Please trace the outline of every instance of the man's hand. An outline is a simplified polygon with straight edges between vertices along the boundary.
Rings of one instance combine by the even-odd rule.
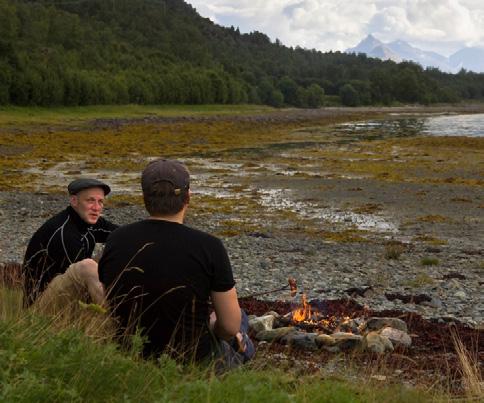
[[[236,352],[242,353],[246,351],[247,347],[244,341],[242,334],[239,332],[238,332],[235,337],[238,347],[238,351]]]

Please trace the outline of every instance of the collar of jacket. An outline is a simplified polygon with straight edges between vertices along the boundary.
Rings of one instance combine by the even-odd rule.
[[[66,210],[68,214],[75,224],[78,229],[82,231],[83,230],[88,230],[88,229],[93,227],[93,225],[85,222],[72,207],[73,206],[68,206]]]

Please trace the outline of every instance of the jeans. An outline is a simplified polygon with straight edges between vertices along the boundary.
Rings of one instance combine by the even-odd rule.
[[[215,368],[216,372],[223,372],[227,370],[235,368],[250,360],[255,354],[255,347],[251,339],[249,338],[248,333],[249,327],[247,315],[244,310],[241,310],[241,321],[240,332],[242,336],[242,341],[246,351],[239,351],[239,344],[235,337],[229,341],[222,340],[217,338],[215,350]]]

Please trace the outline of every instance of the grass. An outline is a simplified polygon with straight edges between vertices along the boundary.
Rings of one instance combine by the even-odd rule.
[[[439,265],[440,263],[439,259],[434,257],[423,257],[420,262],[422,266],[432,266]]]
[[[211,367],[182,365],[165,356],[156,361],[139,359],[136,349],[124,352],[113,342],[104,338],[87,336],[82,326],[76,321],[56,323],[58,317],[51,318],[24,311],[18,307],[18,300],[10,298],[19,290],[6,290],[0,288],[1,306],[10,305],[9,312],[0,319],[0,402],[98,402],[139,401],[228,402],[371,402],[411,402],[444,401],[441,395],[398,385],[384,385],[362,380],[355,382],[318,375],[300,375],[275,368],[263,369],[256,361],[242,368],[216,377]]]
[[[95,119],[120,118],[164,117],[211,115],[262,113],[272,112],[277,110],[267,106],[255,105],[140,105],[103,105],[72,107],[51,107],[47,108],[39,107],[18,107],[14,106],[0,107],[0,125],[34,124],[73,124],[87,120]]]
[[[427,285],[431,285],[435,283],[435,281],[432,277],[425,273],[418,273],[414,278],[406,282],[405,285],[410,286],[408,287],[418,288]]]
[[[398,260],[403,252],[404,252],[406,248],[405,247],[402,243],[398,242],[390,242],[385,245],[385,251],[384,255],[386,259],[391,260]]]
[[[418,218],[417,217],[417,221],[431,223],[441,223],[448,222],[451,220],[447,217],[446,217],[439,215],[425,215],[427,216],[422,216]]]
[[[426,244],[436,246],[447,245],[448,243],[447,241],[436,237],[431,235],[419,235],[413,238],[415,239],[413,240],[418,241],[425,242]]]
[[[459,361],[463,387],[469,400],[479,399],[484,396],[484,384],[481,373],[479,359],[477,351],[475,352],[470,352],[462,342],[455,331],[452,331],[452,337]]]

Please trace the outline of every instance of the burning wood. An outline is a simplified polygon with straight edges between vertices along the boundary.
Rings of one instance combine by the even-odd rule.
[[[302,294],[301,306],[281,317],[276,312],[270,312],[260,317],[255,317],[249,320],[249,325],[253,331],[256,331],[256,339],[263,341],[277,341],[298,348],[313,350],[321,348],[332,352],[354,350],[366,351],[374,353],[383,353],[387,351],[393,351],[394,346],[411,347],[411,338],[406,332],[397,328],[406,329],[406,323],[397,318],[365,318],[361,317],[353,319],[347,316],[326,316],[308,303],[306,294]],[[273,320],[267,320],[274,316]]]
[[[310,304],[308,304],[306,295],[307,294],[303,293],[301,299],[302,307],[293,311],[292,314],[292,320],[297,323],[300,322],[312,322],[311,308]]]

